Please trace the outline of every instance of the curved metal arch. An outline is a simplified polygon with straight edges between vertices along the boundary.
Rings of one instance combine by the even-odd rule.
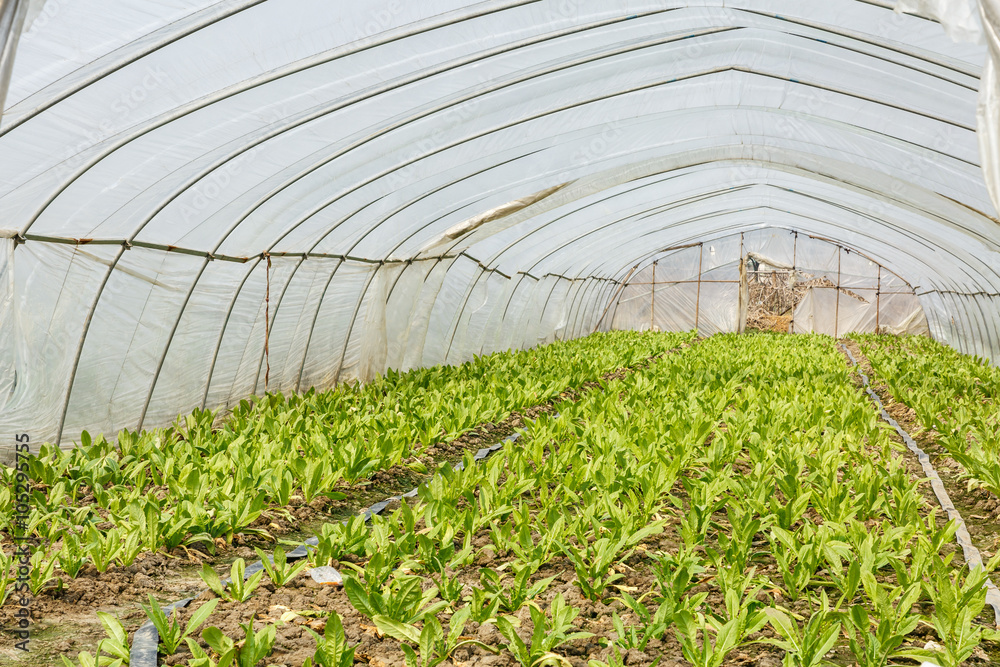
[[[331,273],[325,284],[316,307],[303,352],[302,360],[296,380],[296,392],[301,392],[301,382],[308,356],[308,352],[322,305],[325,300],[326,295],[333,280],[340,267],[347,260],[340,260]]]
[[[571,323],[569,328],[571,338],[581,330],[580,320],[583,315],[585,304],[589,304],[593,298],[595,289],[603,283],[588,278],[578,287],[577,292],[574,296],[568,311],[568,317]]]
[[[166,35],[164,39],[153,43],[104,69],[99,70],[76,85],[65,89],[57,95],[42,103],[35,106],[30,113],[0,129],[0,138],[75,94],[155,52],[215,24],[266,2],[268,0],[242,0],[243,4],[230,7],[217,7],[221,3],[205,8],[184,18],[192,21],[197,14],[213,14],[201,22],[197,22],[181,31]],[[31,98],[54,86],[67,77],[65,76],[36,91],[7,111],[9,112],[24,103],[30,103]],[[109,59],[115,52],[123,50],[129,43],[104,56],[100,60]],[[161,28],[158,32],[167,32],[166,28],[175,26],[176,21]]]
[[[310,218],[343,198],[380,179],[423,159],[496,132],[502,131],[537,119],[591,103],[624,95],[643,90],[684,80],[691,77],[679,77],[666,81],[660,81],[577,102],[486,130],[453,142],[412,159],[402,162],[371,177],[332,198],[327,200],[288,229],[272,244],[272,248],[286,236]],[[314,249],[323,239],[347,221],[355,213],[352,213],[327,229],[312,248]],[[715,73],[722,71],[742,71],[749,74],[761,75],[761,73],[737,67],[726,67],[708,73]],[[863,97],[826,88],[831,92],[835,92],[859,99],[867,99]],[[798,83],[809,86],[808,82],[797,81]],[[970,129],[957,124],[952,124],[963,129]],[[866,100],[878,104],[882,104],[876,100]],[[694,76],[705,76],[700,73]]]
[[[323,296],[317,306],[316,312],[314,315],[313,320],[307,340],[307,342],[303,354],[303,358],[298,375],[298,378],[296,384],[297,390],[301,387],[301,379],[308,356],[308,349],[311,342],[316,323],[318,318],[319,310],[321,309],[323,300],[328,289],[335,275],[344,262],[344,260],[341,260],[332,272],[325,288],[324,287]],[[350,335],[351,331],[349,329],[348,335],[345,341],[340,363],[336,376],[338,380],[342,369],[343,357],[346,353],[346,350],[349,343]],[[356,241],[348,250],[344,255],[349,255],[370,233],[374,231],[374,229],[369,230]],[[360,304],[366,294],[367,288],[367,284],[362,292],[358,303],[355,308],[356,312],[360,308]],[[491,165],[481,171],[475,174],[484,173],[496,167],[507,163],[499,163],[497,164]],[[288,284],[290,284],[297,272],[299,266],[301,266],[301,261],[295,268],[289,278]],[[303,259],[308,256],[310,252],[318,246],[319,242],[316,242],[303,257]],[[274,320],[276,321],[278,310],[280,306],[280,298],[274,312]],[[400,244],[401,245],[410,237],[406,237]],[[260,363],[263,364],[263,352]],[[224,239],[222,240],[217,247],[220,247]],[[238,289],[236,297],[242,288],[242,284],[239,291]],[[236,227],[235,225],[232,227],[233,231]],[[418,233],[419,229],[412,234]],[[259,367],[258,369],[258,379],[259,377]],[[194,284],[191,289],[194,290]],[[351,327],[353,330],[353,322]],[[273,249],[273,244],[270,249]],[[428,196],[432,193],[428,193]],[[234,303],[236,298],[234,297]],[[432,224],[433,222],[427,224]],[[165,357],[166,351],[164,355]],[[221,345],[221,338],[220,343]],[[206,394],[207,396],[207,389]]]
[[[393,172],[406,167],[415,162],[437,153],[448,149],[452,147],[475,139],[498,130],[494,129],[472,137],[464,139],[449,145],[405,163],[396,166],[391,169],[385,171],[381,174],[339,195],[328,203],[324,204],[319,210],[321,210],[332,204],[351,193],[380,178]],[[343,224],[359,211],[362,210],[371,204],[371,202],[360,209],[356,211],[340,221],[335,225],[327,229],[325,233],[319,237],[306,253],[306,256],[316,248],[325,238],[342,224]],[[305,223],[314,213],[312,213],[304,218],[287,230],[275,240],[269,248],[267,252],[273,249],[276,244],[278,243],[300,225]],[[360,305],[367,293],[368,283],[363,290],[355,307],[355,313],[359,310]],[[510,126],[515,126],[525,122],[529,122],[536,117],[528,117],[530,118],[520,120],[507,125]],[[249,216],[249,213],[244,216],[234,225],[229,229],[233,230]],[[537,118],[564,110],[563,108],[552,111],[537,115]],[[595,100],[586,101],[567,106],[566,108],[573,108],[590,102]],[[628,90],[626,93],[615,93],[605,97],[601,97],[596,99],[603,99],[623,94],[627,94]],[[751,71],[740,68],[729,68],[732,69],[736,69],[739,71],[745,71],[751,74],[755,74],[756,72]],[[349,343],[350,331],[348,337],[345,341],[345,345],[344,349],[346,354],[346,347]],[[667,83],[672,83],[676,81],[683,80],[682,78],[676,78]],[[641,90],[652,86],[647,84],[640,87]],[[337,376],[338,378],[342,369],[342,360],[341,362],[341,366],[338,370]],[[361,238],[366,238],[369,233],[374,230],[370,230]],[[360,240],[353,245],[352,244],[351,250],[356,247]],[[224,238],[217,246],[218,249],[224,241]],[[291,278],[290,276],[289,284],[294,277],[294,272]],[[851,93],[842,93],[852,97]],[[275,317],[277,317],[277,306],[275,312]],[[873,101],[878,105],[879,101]],[[301,176],[302,175],[296,177],[296,181]],[[227,231],[226,238],[230,232]],[[451,344],[449,344],[449,354],[450,352],[450,348]],[[261,363],[263,363],[263,355],[262,357]],[[501,129],[506,129],[506,127],[502,127]],[[353,322],[351,328],[353,331]],[[279,308],[280,306],[280,298],[279,300]],[[260,205],[264,204],[262,201]],[[400,247],[398,244],[396,247]]]
[[[593,205],[608,201],[622,195],[659,184],[674,176],[667,176],[612,193],[593,202],[575,206],[572,210],[559,215],[512,242],[486,260],[489,265],[497,261],[501,256],[532,235],[551,225],[556,224],[573,214]],[[940,213],[905,202],[896,197],[888,198],[885,193],[854,183],[851,186],[864,196],[878,195],[886,198],[904,210],[909,210],[924,218],[938,220],[950,226],[952,221],[943,219]],[[810,198],[844,210],[877,223],[884,224],[879,218],[836,201],[814,196],[800,191],[792,191],[798,196]],[[996,242],[981,235],[974,231],[963,227],[962,232],[988,246],[997,246]],[[796,173],[811,177],[819,176],[817,182],[828,182],[829,178],[824,175],[799,168],[787,169],[788,173]],[[893,227],[915,242],[931,249],[926,240],[911,235],[907,229]],[[724,188],[699,195],[698,200],[730,193],[732,188]],[[741,161],[730,158],[720,158],[712,163],[735,163]],[[704,164],[697,162],[693,162],[684,166],[687,168]],[[652,178],[658,174],[651,174],[643,179]],[[777,167],[782,163],[772,163]],[[767,185],[784,190],[778,186]],[[671,171],[678,172],[678,168]],[[984,263],[983,267],[989,270]]]
[[[371,226],[373,230],[385,224],[394,217],[402,213],[412,206],[432,195],[463,182],[471,177],[479,175],[496,166],[501,166],[534,154],[541,151],[533,151],[490,166],[483,170],[464,175],[451,181],[445,183],[429,191],[421,192],[415,197],[403,202],[393,210],[379,216],[377,220]],[[907,140],[901,139],[896,139],[899,143],[909,146],[924,148],[929,151],[964,164],[978,168],[978,165],[959,157],[948,154],[942,153],[932,148],[919,146]],[[473,204],[469,203],[454,208],[447,213],[435,218],[435,222],[442,219],[448,215]],[[340,224],[364,210],[367,206],[355,210],[339,223]],[[392,256],[404,243],[399,243],[390,250],[386,257]],[[846,128],[857,127],[844,124]],[[425,225],[420,229],[425,229],[431,225]],[[685,114],[691,109],[684,109]],[[872,133],[878,135],[883,133]],[[407,239],[412,238],[411,234]]]
[[[57,432],[56,445],[58,446],[61,442],[69,405],[78,370],[80,360],[87,336],[104,289],[113,271],[113,264],[107,270],[98,289],[84,322],[83,328],[71,368],[69,379],[66,388],[64,401]],[[126,250],[124,243],[115,257],[114,265]]]
[[[75,375],[86,339],[90,320],[91,320],[102,295],[104,285],[116,266],[122,255],[121,252],[113,261],[108,271],[107,276],[98,293],[91,310],[88,314],[87,322],[88,324],[82,337],[79,347],[79,351],[75,359],[71,376],[71,381],[62,415],[61,422],[65,421],[66,414],[69,404],[69,397],[72,392],[72,386],[75,380]],[[157,368],[140,417],[139,428],[141,428],[154,389],[166,357],[175,332],[180,320],[183,316],[184,309],[182,308],[177,317],[174,323],[166,345],[158,363]],[[206,263],[199,272],[188,291],[184,300],[185,305],[189,301],[204,271],[204,269],[212,255],[219,250],[219,249],[232,232],[236,230],[245,218],[238,220],[233,224],[229,228],[211,251],[207,254]],[[126,242],[127,246],[131,245],[135,238],[155,216],[155,214],[143,222],[139,227],[135,229]],[[287,285],[293,280],[298,268],[301,264],[301,259],[290,277],[285,289],[287,289]],[[263,364],[263,352],[258,368],[257,379],[254,386],[256,392],[256,386],[259,382],[260,364]],[[244,280],[233,299],[233,305],[238,297],[245,280]],[[281,302],[280,297],[275,309],[275,319],[277,316],[277,312]],[[273,245],[264,252],[268,252],[275,246]],[[59,441],[61,439],[62,426],[60,429]],[[284,291],[283,289],[281,296],[283,299]],[[314,250],[318,243],[311,248]],[[338,369],[338,377],[339,379],[340,369]],[[208,390],[206,388],[206,397]],[[345,351],[346,349],[346,341],[345,343]],[[212,381],[210,377],[209,383]]]
[[[223,156],[191,178],[165,198],[140,224],[135,236],[171,204],[201,181],[241,156],[287,133],[342,110],[438,75],[455,70],[508,53],[573,34],[581,33],[623,21],[625,19],[614,19],[538,36],[444,63],[428,70],[423,70],[362,91],[355,95],[335,100],[328,106],[323,106],[256,138],[248,139],[252,132],[227,142],[236,146],[236,150]],[[309,171],[315,171],[354,150],[399,128],[439,112],[438,108],[423,115],[414,115],[397,125],[387,127],[363,141],[347,147],[312,165]],[[240,224],[255,211],[299,180],[298,176],[271,190],[268,195],[253,206],[239,219]],[[234,231],[229,229],[223,236],[223,242]],[[458,102],[462,104],[475,98],[477,94]],[[449,104],[444,109],[450,109],[457,104]],[[656,11],[661,14],[675,9]],[[216,246],[216,250],[222,246],[220,241]]]
[[[563,339],[579,337],[586,329],[583,325],[583,318],[591,314],[592,305],[595,299],[595,295],[601,292],[601,287],[608,289],[614,289],[618,286],[608,281],[587,277],[581,281],[576,293],[570,300],[567,315],[569,325],[566,330],[570,334]]]
[[[120,148],[130,142],[162,126],[188,114],[186,113],[174,118],[170,118],[165,122],[160,125],[152,125],[146,128],[140,133],[121,142],[116,142],[105,154],[100,156],[81,168],[77,173],[54,193],[37,212],[21,232],[21,236],[27,233],[30,228],[34,223],[54,200],[77,179],[102,160],[112,154]],[[505,45],[492,50],[482,57],[478,54],[464,60],[472,62],[485,58],[492,57],[501,53],[520,48],[524,48],[533,44],[554,39],[570,34],[601,27],[623,21],[628,19],[615,19],[613,20],[606,20],[596,24],[585,26],[579,30],[575,29],[566,30],[551,34],[544,35],[538,38],[531,40],[527,40],[516,45]],[[667,38],[659,40],[652,40],[652,43],[645,43],[625,49],[625,52],[629,52],[653,47],[681,39],[690,38],[689,36],[676,37],[675,35]],[[489,94],[503,88],[523,82],[522,80],[515,80],[493,89],[488,89],[475,93],[471,98],[458,101],[459,104],[479,96]],[[730,31],[730,30],[741,29],[740,27],[730,27],[718,29],[708,29],[700,31],[695,31],[691,34],[701,36]],[[885,59],[875,55],[861,52],[875,59],[893,63],[902,66],[907,67],[931,76],[936,76],[933,74],[893,60]],[[841,35],[850,39],[865,42],[856,35],[849,35],[845,33],[840,33],[832,29],[820,28],[813,26],[806,26],[812,29],[826,31]],[[582,62],[589,62],[593,60],[598,60],[617,55],[620,50],[616,49],[609,52],[598,53],[596,57],[586,59]],[[798,35],[794,33],[785,33],[804,39],[811,41],[820,42],[839,48],[847,48],[841,45],[824,42],[816,38],[803,35]],[[189,181],[190,184],[185,186],[185,189],[175,195],[178,196],[185,191],[200,179],[205,177],[220,166],[213,165],[209,170],[192,182]],[[921,59],[929,62],[933,62],[921,54],[917,54],[899,50],[896,51],[916,59]],[[308,68],[307,67],[287,73],[265,82],[264,83],[297,73]],[[582,64],[581,62],[571,62],[567,65],[558,67],[558,71]],[[808,25],[803,23],[788,19],[784,17],[774,17],[780,20],[803,25]],[[458,65],[450,65],[444,68],[444,71],[463,66],[470,63],[466,62]],[[418,80],[425,78],[429,78],[427,72],[423,72],[412,78]],[[529,78],[535,78],[538,76],[543,76],[551,72],[544,71],[538,74],[532,74]],[[677,7],[672,9],[653,12],[648,14],[661,13],[668,11],[676,11]],[[334,57],[330,61],[353,54],[353,52]],[[251,86],[237,92],[243,92],[259,85],[265,85],[262,83]],[[158,208],[157,213],[171,203],[168,201]],[[376,96],[385,92],[384,90],[372,92],[372,96]],[[291,183],[287,183],[277,190],[278,192],[291,185]],[[962,83],[945,79],[951,83],[965,87]],[[347,106],[367,98],[364,98],[342,105]],[[420,117],[414,117],[408,120],[406,124],[410,122],[414,122]],[[230,159],[234,159],[244,151],[239,151]],[[319,63],[307,66],[310,67],[317,66],[329,61],[324,61],[323,63]],[[873,40],[871,43],[882,48],[889,48],[882,45],[877,45]],[[342,155],[343,153],[339,155],[335,155],[330,158],[331,161]],[[445,27],[449,25],[454,25],[451,23],[447,23],[437,27]],[[227,98],[224,97],[212,102],[213,104]],[[309,122],[316,118],[309,118],[302,122]],[[199,107],[199,109],[195,109],[189,112],[190,113],[205,107]],[[397,128],[387,128],[386,132],[392,130]],[[314,166],[317,170],[322,164]],[[347,148],[344,153],[348,152],[352,148]],[[222,160],[223,165],[229,160]],[[945,120],[937,119],[947,123],[950,122]],[[281,239],[279,238],[272,246],[276,244]],[[534,2],[539,0],[529,0],[529,2]],[[881,103],[876,100],[871,100],[876,103]],[[913,111],[905,109],[900,108],[905,111]],[[444,66],[440,66],[436,69],[440,69]],[[394,89],[390,85],[389,90]],[[435,71],[432,75],[440,72]],[[397,87],[408,84],[404,83]],[[366,46],[365,49],[370,48],[370,46]],[[478,18],[477,15],[471,18]],[[965,126],[957,125],[960,128]],[[266,202],[260,202],[261,205]],[[734,68],[738,70],[742,68]],[[331,113],[338,109],[334,109]],[[251,211],[246,215],[250,215]],[[836,92],[831,89],[831,92]],[[146,223],[150,222],[147,219]],[[779,79],[783,77],[778,76]],[[928,115],[932,119],[933,117]]]
[[[440,65],[429,71],[423,71],[345,100],[339,100],[333,106],[308,114],[285,126],[249,142],[234,140],[229,143],[239,143],[239,149],[216,162],[188,181],[154,209],[153,213],[145,219],[140,228],[144,227],[179,196],[216,170],[248,151],[280,135],[342,109],[431,76],[458,69],[472,63],[484,60],[506,53],[563,37],[569,34],[576,34],[618,23],[626,19],[615,18],[538,36],[513,44],[509,44]],[[963,87],[973,89],[960,82],[944,78],[930,72],[888,59],[882,59],[874,54],[840,45],[823,42],[833,46],[903,66]],[[733,30],[745,29],[742,25],[729,27],[705,29],[691,34],[699,36],[712,35]],[[648,48],[679,40],[675,35],[667,38],[640,45],[633,50]],[[792,33],[785,33],[805,40],[822,41],[813,37]],[[648,13],[643,16],[675,11],[677,7]],[[601,55],[599,59],[616,55],[617,49]],[[776,18],[800,25],[805,24],[780,17]],[[350,147],[344,153],[331,156],[330,161],[348,152]],[[856,36],[849,36],[851,40],[864,41]],[[747,13],[765,15],[760,13],[740,9]],[[484,95],[495,91],[482,91]],[[691,35],[685,35],[683,39],[689,39]],[[906,53],[910,57],[919,57],[912,54]],[[380,132],[379,136],[389,132]]]
[[[89,322],[93,315],[94,309],[96,309],[96,305],[99,301],[101,297],[100,295],[103,290],[103,283],[101,287],[98,292],[98,295],[95,301],[94,306],[91,310],[90,314],[89,314],[87,319],[88,327],[89,329]],[[69,395],[72,391],[72,387],[73,381],[71,381],[70,386],[67,393],[67,405],[68,407]],[[81,351],[84,344],[84,339],[87,337],[85,333],[80,345]],[[152,390],[147,397],[147,408],[149,403],[149,399],[152,394]],[[105,278],[105,282],[107,281],[108,277],[113,269],[112,267]],[[237,296],[234,296],[233,304],[234,304],[239,292],[239,289],[237,292]],[[177,326],[177,322],[179,322],[179,317],[176,323],[175,321],[174,329],[176,330]],[[73,375],[75,379],[76,367],[74,366]],[[292,279],[290,278],[288,284],[286,284],[286,290]],[[247,275],[249,276],[253,269],[252,267],[251,270]],[[63,414],[63,419],[65,419],[65,410]],[[190,291],[187,298],[190,299]],[[166,349],[164,353],[164,359],[166,355]],[[211,377],[209,380],[209,385],[211,382]],[[62,427],[60,427],[60,432],[61,434]],[[182,315],[184,309],[182,306]],[[519,3],[522,4],[530,4],[528,3]],[[187,303],[187,299],[185,299],[185,303]],[[162,357],[160,364],[162,365]],[[207,390],[206,388],[206,398],[207,396]],[[204,265],[202,270],[204,272]],[[119,253],[119,257],[120,255],[122,253]],[[247,279],[244,279],[244,283],[245,281]],[[171,334],[172,339],[173,334]],[[115,261],[117,262],[117,258]],[[144,412],[145,414],[145,407]],[[321,301],[322,304],[322,298]],[[280,298],[279,301],[280,303]],[[318,309],[317,312],[318,314]],[[169,348],[169,343],[168,346]],[[258,379],[259,381],[259,376]]]
[[[575,239],[563,245],[559,248],[549,252],[540,258],[533,266],[537,266],[537,264],[546,259],[554,253],[571,244],[576,242],[576,239]],[[630,215],[602,227],[607,227],[615,224],[619,224],[634,216]],[[624,266],[630,265],[634,263],[636,258],[632,257],[630,258],[626,258],[622,260]],[[731,234],[733,229],[745,228],[745,225],[739,224],[741,225],[735,225],[727,231],[726,235]],[[828,224],[833,224],[838,226],[830,221],[822,220],[816,220]],[[769,227],[775,227],[780,228],[778,225],[769,225]],[[702,217],[712,217],[711,215],[701,216]],[[508,300],[508,308],[510,301],[510,297]],[[697,235],[694,236],[689,237],[689,240]],[[867,236],[874,238],[870,235]],[[659,251],[653,251],[654,253]],[[511,297],[513,296],[513,291]]]
[[[592,202],[578,206],[554,218],[550,221],[513,241],[486,260],[486,264],[494,264],[508,251],[525,241],[528,237],[545,228],[569,217],[590,206],[602,204],[613,199],[647,187],[651,187],[675,177],[667,175],[661,178],[616,192]],[[452,324],[448,350],[449,354],[460,319],[460,314],[464,309],[481,276],[480,274],[467,288],[462,303]],[[528,269],[528,274],[542,261],[559,251],[575,243],[578,239],[574,238],[548,253]],[[595,234],[634,216],[626,216],[589,231],[586,235]],[[704,193],[698,196],[698,200],[731,193],[731,187],[709,193]],[[670,205],[682,205],[682,203],[671,202]]]
[[[235,291],[227,309],[219,337],[216,343],[210,364],[202,400],[202,410],[207,409],[207,403],[218,357],[228,324],[232,313],[239,296],[245,284],[262,260],[262,258],[258,258],[251,266],[244,276],[238,287]]]
[[[232,232],[243,220],[241,219],[242,220],[238,221],[235,225],[231,226],[230,230],[225,233],[227,234],[224,235],[222,240],[216,245],[215,250],[213,250],[213,252],[218,250],[218,249],[222,244],[225,240]],[[137,235],[138,231],[131,237],[131,240],[134,240],[135,235]],[[272,244],[271,248],[273,249],[274,246],[278,241],[276,241],[275,244]],[[178,316],[178,321],[180,317],[184,313],[180,313],[182,314]],[[193,291],[194,287],[194,285],[192,285],[192,289],[191,291]],[[279,238],[279,240],[284,237],[284,234],[283,236]],[[290,233],[291,230],[290,230],[285,234]],[[165,358],[166,353],[166,349],[164,355]],[[313,248],[317,247],[314,244]],[[188,298],[190,297],[190,291],[189,293]],[[161,366],[162,364],[162,357],[161,359]],[[175,324],[175,329],[176,327],[176,322]],[[195,281],[196,285],[197,281]],[[332,230],[333,229],[329,230],[332,231]],[[143,227],[145,226],[144,224]],[[298,226],[297,224],[296,227]],[[169,348],[169,343],[168,346]],[[338,373],[339,375],[339,370]]]
[[[334,54],[317,62],[304,63],[299,62],[281,69],[266,73],[253,82],[248,84],[230,86],[227,90],[217,92],[213,99],[200,104],[201,100],[190,103],[163,115],[154,123],[149,124],[133,134],[110,144],[111,148],[97,158],[93,159],[83,166],[64,184],[47,199],[19,235],[23,237],[48,206],[78,178],[98,163],[129,143],[174,121],[247,91],[264,86],[272,82],[345,57],[408,37],[442,28],[521,6],[539,2],[543,0],[508,0],[506,5],[497,7],[480,9],[479,11],[437,24],[432,23],[426,27],[414,29],[376,39],[353,49],[342,47],[343,52]]]
[[[541,71],[531,73],[491,87],[480,89],[414,114],[372,133],[313,164],[271,190],[239,216],[239,223],[243,222],[270,200],[333,161],[395,131],[418,121],[458,107],[463,104],[518,84],[612,56],[603,53],[596,56],[577,60]],[[273,248],[312,217],[345,197],[382,178],[427,158],[460,145],[550,114],[546,113],[501,125],[465,138],[395,165],[325,201],[280,234],[268,247]],[[635,90],[604,97],[592,98],[584,102],[559,108],[550,112],[552,114]],[[649,48],[674,41],[680,41],[684,37],[673,37],[666,40],[659,40]],[[356,211],[327,230],[327,235],[358,212]]]
[[[153,388],[158,380],[167,355],[166,351],[169,347],[175,334],[192,295],[193,295],[193,289],[187,291],[187,293],[180,307],[178,316],[175,320],[168,335],[167,343],[164,347],[166,352],[161,356],[158,362],[154,373],[150,391],[148,391],[138,421],[137,430],[141,430],[153,395]],[[203,261],[195,279],[196,284],[199,280],[204,273],[211,259],[207,256]]]
[[[464,16],[455,21],[446,21],[420,30],[410,31],[400,36],[385,37],[358,48],[330,56],[317,62],[283,68],[288,71],[273,71],[259,80],[243,86],[235,85],[216,94],[215,98],[201,104],[199,100],[164,114],[155,123],[150,123],[129,135],[113,142],[94,158],[83,165],[43,203],[19,234],[23,237],[42,214],[65,190],[90,169],[128,144],[175,121],[208,107],[240,94],[313,68],[401,39],[447,27],[509,9],[536,3],[543,0],[511,0],[507,6]],[[427,72],[421,72],[405,85],[428,78]],[[552,39],[562,36],[561,32],[547,38]],[[507,51],[502,47],[498,47],[499,54]],[[621,18],[610,23],[617,23],[628,19]],[[469,62],[477,62],[474,55]],[[386,91],[376,91],[376,96]]]
[[[135,239],[135,238],[155,216],[167,206],[170,202],[174,200],[174,197],[171,197],[154,211],[152,215],[148,217],[142,224],[140,224],[138,229],[134,231],[130,238],[130,241]],[[197,183],[200,179],[209,174],[216,168],[222,164],[226,164],[226,160],[222,160],[221,162],[219,161],[205,172],[203,174],[188,182],[181,191],[175,193],[177,197],[187,189]],[[531,43],[536,43],[538,42],[556,38],[551,35],[553,34],[547,34],[539,37],[532,40],[526,40]],[[233,227],[224,234],[223,240],[219,242],[213,250],[213,253],[217,251],[224,241],[232,232],[239,223]],[[478,54],[472,58],[474,59],[472,60],[479,59],[482,57],[491,57],[496,53],[487,53],[486,55]],[[573,32],[579,32],[585,30],[594,29],[592,28],[600,26],[590,25],[582,28],[578,30],[573,30]],[[601,22],[600,25],[607,25],[607,24],[619,22],[620,21],[618,19]],[[492,51],[502,51],[512,49],[511,45],[504,45],[506,46],[499,49],[495,49]],[[292,128],[280,129],[276,134],[279,134],[283,132],[291,129]],[[262,142],[267,140],[271,138],[276,135],[267,135],[262,141]],[[343,106],[347,106],[351,103],[346,103],[342,105],[334,105],[338,108],[342,108]],[[308,122],[314,114],[311,114],[310,117],[303,121],[303,123]],[[238,151],[233,158],[234,160],[236,156],[242,154],[242,151]],[[381,93],[376,92],[371,94],[374,96]],[[564,36],[561,34],[556,32],[556,36]],[[872,54],[865,54],[874,57],[877,57]],[[277,242],[271,246],[272,249]],[[808,39],[815,39],[813,38],[805,37]],[[569,31],[563,31],[564,34]],[[295,125],[292,127],[296,127],[299,125]],[[704,34],[710,34],[709,32]],[[520,48],[515,46],[514,48]],[[25,227],[25,232],[27,229]],[[250,148],[245,149],[249,150]],[[242,222],[242,219],[239,221]],[[334,159],[335,157],[330,159]]]

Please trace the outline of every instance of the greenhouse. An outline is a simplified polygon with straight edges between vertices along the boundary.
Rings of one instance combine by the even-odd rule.
[[[0,663],[27,667],[510,666],[536,667],[1000,665],[1000,317],[1000,0],[481,0],[360,0],[0,0]]]

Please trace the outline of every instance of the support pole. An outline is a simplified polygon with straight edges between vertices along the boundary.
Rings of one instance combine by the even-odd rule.
[[[699,327],[700,313],[700,297],[702,278],[703,256],[704,252],[703,243],[699,243],[699,260],[697,286],[696,301],[695,330],[697,331]]]
[[[269,358],[269,337],[271,325],[270,320],[270,309],[269,305],[270,299],[270,276],[272,264],[270,253],[265,253],[266,259],[266,284],[265,307],[265,329],[264,352],[266,363],[264,390],[266,394],[268,390],[270,369]]]
[[[875,332],[878,333],[880,332],[880,306],[881,284],[881,265],[878,265],[878,280],[876,294],[876,327]]]
[[[749,298],[748,277],[746,267],[746,259],[744,255],[744,233],[740,232],[739,268],[740,280],[738,302],[738,312],[737,333],[744,333],[746,328],[746,317],[749,308],[748,299]]]
[[[603,312],[600,318],[596,324],[593,332],[596,333],[608,312],[619,297],[627,285],[630,278],[640,264],[636,264],[632,268],[621,282],[617,291]]]
[[[838,246],[838,269],[836,289],[835,323],[834,334],[834,338],[839,338],[839,308],[841,281],[841,258],[842,248]]]
[[[793,256],[791,281],[792,285],[792,296],[793,302],[791,319],[790,320],[788,333],[790,334],[794,333],[794,314],[797,304],[794,303],[794,289],[796,280],[797,262],[797,244],[798,232],[796,231],[793,238]]]
[[[654,325],[655,301],[656,268],[657,262],[654,260],[652,267],[651,299],[650,329],[652,332]]]

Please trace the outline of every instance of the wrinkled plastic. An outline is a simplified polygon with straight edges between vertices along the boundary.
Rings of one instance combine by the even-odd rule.
[[[703,257],[701,294],[684,283],[668,285],[644,313],[644,292],[621,289],[628,273],[678,245],[780,229],[826,237],[866,254],[913,285],[931,335],[965,352],[1000,358],[1000,259],[996,215],[980,164],[977,105],[987,46],[952,41],[939,23],[854,1],[740,0],[736,2],[445,0],[340,3],[334,12],[326,0],[50,2],[29,4],[0,124],[0,225],[19,241],[1,263],[0,370],[18,378],[0,413],[0,448],[9,448],[14,431],[71,446],[83,429],[112,435],[121,428],[163,426],[196,407],[224,410],[253,393],[321,388],[399,368],[465,361],[473,355],[574,337],[629,321],[655,328],[696,324],[706,334],[740,327],[739,252],[720,246]],[[805,256],[795,265],[828,271],[828,258]],[[780,240],[760,241],[761,256],[777,257]],[[673,270],[661,258],[656,273]]]

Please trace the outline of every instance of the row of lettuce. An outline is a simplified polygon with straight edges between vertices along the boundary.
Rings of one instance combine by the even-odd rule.
[[[828,337],[717,336],[607,384],[607,390],[558,404],[558,417],[544,415],[529,424],[519,442],[478,465],[440,467],[414,500],[387,515],[326,526],[308,559],[311,567],[353,559],[342,593],[352,608],[343,619],[331,610],[308,665],[347,667],[355,656],[342,627],[374,624],[410,667],[437,665],[464,650],[463,660],[504,650],[523,666],[570,665],[567,655],[588,646],[591,667],[621,666],[632,649],[676,657],[698,667],[719,667],[739,648],[761,643],[781,649],[785,667],[849,664],[882,667],[902,658],[957,667],[998,634],[979,618],[985,606],[984,572],[954,564],[953,523],[941,526],[868,399],[852,385],[846,365]],[[170,639],[160,649],[194,666],[255,665],[270,653],[281,625],[244,626],[245,637],[227,637],[212,623],[218,613],[247,603],[260,579],[225,587],[204,572],[219,598],[189,610],[184,622],[171,627],[153,604],[149,612]],[[579,598],[617,604],[610,627],[582,620]],[[570,572],[579,597],[554,590],[552,570]],[[492,624],[502,639],[490,645],[468,639],[472,629]],[[280,561],[271,581],[287,581],[293,566]],[[480,568],[474,564],[485,551],[503,564]],[[623,584],[624,573],[634,573],[641,586]]]
[[[415,457],[482,424],[503,420],[513,411],[539,404],[620,368],[632,366],[692,339],[694,334],[645,335],[634,332],[613,332],[521,351],[484,355],[462,365],[389,373],[366,385],[342,385],[328,391],[289,396],[274,394],[242,402],[221,422],[213,412],[199,410],[166,429],[119,433],[115,442],[84,434],[79,447],[65,451],[46,445],[28,467],[33,486],[26,533],[41,545],[33,554],[30,589],[36,595],[57,583],[61,574],[74,579],[88,562],[99,571],[130,565],[140,553],[194,547],[214,553],[216,544],[230,543],[236,534],[268,536],[252,526],[265,512],[288,515],[289,503],[309,502],[321,495],[339,499],[376,472],[401,465],[425,472]],[[8,548],[14,535],[13,470],[1,467],[0,536]],[[9,549],[0,549],[0,604],[8,594],[14,576]]]
[[[972,484],[986,489],[996,497],[1000,497],[1000,370],[982,358],[962,354],[929,338],[916,336],[854,335],[855,339],[871,364],[877,378],[885,384],[895,400],[913,409],[920,426],[933,434],[934,440],[952,458],[960,463]]]

